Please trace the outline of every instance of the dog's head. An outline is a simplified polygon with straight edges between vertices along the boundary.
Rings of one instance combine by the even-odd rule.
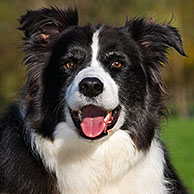
[[[30,11],[20,19],[20,29],[24,31],[24,39],[25,63],[28,64],[29,71],[26,87],[26,106],[27,118],[32,128],[45,137],[52,138],[53,133],[57,124],[61,122],[66,122],[69,126],[73,130],[83,138],[93,140],[108,137],[117,130],[127,130],[129,134],[139,149],[146,149],[150,144],[154,136],[163,108],[162,98],[163,96],[163,84],[160,73],[160,68],[166,60],[165,54],[167,48],[172,47],[176,49],[180,54],[185,55],[182,45],[180,35],[176,29],[166,24],[156,24],[151,21],[144,18],[133,19],[126,22],[123,27],[115,27],[103,25],[94,26],[90,24],[85,26],[78,26],[78,15],[76,10],[60,10],[56,8],[45,9]]]

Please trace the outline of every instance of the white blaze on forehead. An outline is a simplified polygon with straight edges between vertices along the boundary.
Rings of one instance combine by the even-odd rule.
[[[98,30],[93,34],[92,41],[92,46],[91,44],[92,51],[92,55],[91,66],[98,66],[99,64],[98,60],[97,59],[99,48],[99,37],[100,29]]]

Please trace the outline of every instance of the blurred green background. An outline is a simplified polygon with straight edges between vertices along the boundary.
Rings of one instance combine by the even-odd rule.
[[[188,57],[183,57],[171,49],[169,49],[169,63],[163,71],[163,76],[165,80],[170,96],[167,102],[167,107],[169,108],[170,116],[169,120],[162,123],[162,138],[167,145],[174,165],[187,186],[194,192],[194,108],[194,0],[118,0],[33,0],[0,0],[0,111],[3,111],[8,104],[16,98],[18,91],[25,82],[26,73],[24,68],[21,63],[22,55],[21,49],[22,43],[21,39],[22,35],[17,29],[18,25],[17,19],[28,9],[33,9],[51,5],[56,5],[63,8],[67,6],[78,7],[80,18],[80,25],[89,22],[96,24],[99,22],[114,25],[124,25],[126,18],[145,16],[146,17],[152,17],[155,21],[160,23],[164,22],[168,23],[170,21],[173,26],[177,27],[182,35],[185,49]]]

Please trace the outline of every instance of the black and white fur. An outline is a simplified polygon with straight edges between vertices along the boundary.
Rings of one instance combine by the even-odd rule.
[[[28,77],[19,102],[15,103],[1,116],[0,125],[0,193],[13,194],[108,194],[184,194],[188,193],[176,174],[169,160],[164,146],[159,139],[159,125],[164,112],[164,88],[159,69],[166,60],[166,48],[174,47],[181,55],[185,56],[179,33],[175,28],[167,24],[156,24],[151,20],[143,18],[129,19],[123,27],[115,27],[104,25],[95,26],[91,24],[84,26],[78,26],[78,11],[69,9],[63,10],[51,7],[34,11],[30,10],[27,14],[21,17],[19,29],[24,31],[24,50],[25,54],[24,61],[28,69]],[[88,105],[94,105],[110,112],[120,105],[120,112],[119,117],[114,127],[101,137],[94,139],[86,138],[74,124],[70,110],[77,111]],[[89,97],[80,92],[80,83],[83,79],[93,77],[103,82],[103,91],[97,96]],[[113,67],[113,62],[120,62],[122,67]],[[72,68],[67,68],[66,63],[73,63]]]

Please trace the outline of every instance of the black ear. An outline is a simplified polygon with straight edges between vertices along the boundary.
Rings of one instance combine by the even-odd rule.
[[[69,27],[72,26],[78,25],[78,14],[76,8],[75,10],[69,9],[64,10],[52,7],[50,8],[45,8],[38,10],[32,11],[34,10],[29,10],[26,14],[21,17],[19,21],[20,23],[19,29],[23,31],[25,36],[24,39],[28,44],[28,47],[30,43],[30,48],[39,47],[37,48],[44,47],[50,47],[56,38],[60,33],[60,32]]]
[[[161,52],[165,53],[167,48],[172,47],[176,49],[181,55],[186,56],[186,55],[183,48],[181,37],[176,28],[173,27],[167,24],[157,24],[155,23],[150,19],[141,18],[138,18],[127,21],[125,26],[127,27],[129,32],[130,32],[133,39],[138,42],[140,46],[148,51],[157,53]]]

